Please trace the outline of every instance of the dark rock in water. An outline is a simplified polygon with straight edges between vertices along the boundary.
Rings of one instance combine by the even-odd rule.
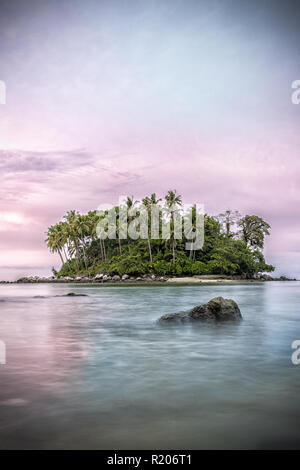
[[[200,307],[196,307],[191,310],[189,314],[190,317],[197,320],[198,319],[202,320],[211,319],[219,321],[228,320],[236,320],[242,318],[240,310],[237,304],[234,300],[230,299],[225,299],[222,297],[216,297]]]
[[[164,323],[173,322],[171,323],[178,322],[187,322],[192,320],[190,316],[189,318],[189,312],[179,312],[181,313],[167,314],[166,314],[159,318],[159,322]]]
[[[203,321],[234,321],[242,319],[242,316],[239,308],[237,304],[234,300],[230,299],[225,299],[222,297],[217,297],[212,299],[206,304],[194,307],[193,309],[188,312],[184,312],[172,314],[167,314],[162,316],[159,320],[161,322],[172,322]]]
[[[73,297],[76,296],[80,297],[84,296],[88,296],[85,294],[77,294],[72,292],[67,294],[64,296],[69,296],[67,297],[71,296]]]
[[[46,296],[38,295],[33,297],[35,298],[39,298],[43,299],[45,298],[62,297],[80,297],[87,296],[87,294],[79,294],[71,292],[71,293],[59,295]]]

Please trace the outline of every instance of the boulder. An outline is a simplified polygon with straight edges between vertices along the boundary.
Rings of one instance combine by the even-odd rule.
[[[187,312],[183,312],[179,313],[163,315],[159,320],[159,321],[164,323],[177,321],[181,322],[194,321],[211,321],[215,322],[232,321],[237,321],[243,319],[239,308],[237,304],[234,300],[230,299],[225,299],[222,297],[217,297],[212,299],[206,304],[194,307],[193,309]]]
[[[98,274],[94,277],[94,281],[95,279],[97,281],[102,279],[104,275],[102,274],[104,273],[100,273]]]
[[[64,296],[69,297],[80,297],[87,296],[86,294],[82,294],[70,292],[71,293],[69,293]]]
[[[122,276],[122,280],[126,280],[129,279],[129,275],[125,274]]]
[[[114,275],[112,278],[113,281],[120,281],[121,279],[122,278],[118,275]]]
[[[260,277],[261,280],[268,281],[273,281],[273,277],[269,275],[265,274],[262,274]]]

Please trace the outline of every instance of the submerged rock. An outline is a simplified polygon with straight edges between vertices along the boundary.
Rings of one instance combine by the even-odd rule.
[[[213,321],[217,322],[222,321],[227,321],[229,320],[234,321],[241,320],[242,316],[239,308],[237,304],[234,300],[230,299],[225,299],[222,297],[217,297],[212,299],[206,304],[194,307],[191,311],[185,312],[170,314],[163,315],[159,320],[159,322],[170,322],[202,321]]]
[[[76,297],[74,296],[78,297],[87,296],[87,294],[82,294],[70,292],[70,293],[64,295],[62,296],[69,297]]]

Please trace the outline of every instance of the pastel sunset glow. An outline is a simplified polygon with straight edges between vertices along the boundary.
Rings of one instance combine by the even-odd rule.
[[[176,188],[186,203],[203,203],[208,214],[217,214],[229,208],[244,214],[256,214],[268,221],[273,229],[264,249],[268,262],[276,266],[276,274],[300,277],[300,212],[299,208],[300,192],[300,105],[292,104],[292,82],[300,78],[298,36],[300,9],[288,2],[264,1],[217,1],[205,2],[188,0],[152,1],[88,1],[0,0],[0,79],[6,83],[6,104],[0,104],[0,279],[14,280],[25,274],[50,275],[52,266],[59,267],[60,261],[57,254],[50,254],[44,242],[48,226],[55,223],[71,208],[83,212],[95,209],[101,203],[117,203],[120,195],[133,195],[137,199],[153,191],[161,197],[170,189]]]

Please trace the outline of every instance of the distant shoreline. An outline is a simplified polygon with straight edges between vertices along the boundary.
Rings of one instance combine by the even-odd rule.
[[[75,278],[67,277],[56,278],[52,277],[45,278],[47,277],[30,276],[21,278],[15,281],[0,281],[0,285],[15,284],[85,284],[89,283],[96,284],[112,284],[127,285],[139,283],[144,284],[164,283],[173,284],[195,284],[228,283],[250,283],[255,282],[257,283],[269,281],[296,281],[298,280],[285,277],[287,276],[274,277],[267,275],[261,275],[255,278],[244,278],[240,276],[212,275],[176,276],[144,276],[129,276],[125,275],[122,277],[118,275],[112,276],[100,274],[92,278],[84,276],[76,276]]]

